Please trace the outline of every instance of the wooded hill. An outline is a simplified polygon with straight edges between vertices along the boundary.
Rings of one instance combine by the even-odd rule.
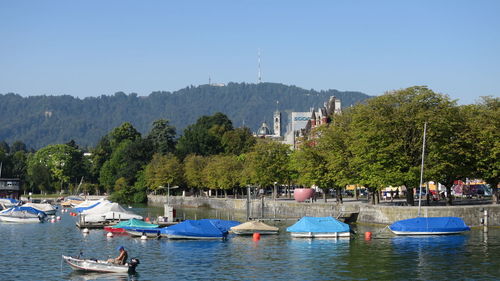
[[[187,125],[195,123],[200,116],[223,112],[233,121],[234,127],[245,125],[255,132],[263,121],[272,124],[272,114],[278,108],[282,111],[283,129],[287,126],[288,113],[292,111],[308,111],[312,107],[322,106],[331,95],[341,99],[343,108],[368,99],[369,96],[360,92],[330,90],[324,91],[306,90],[298,87],[274,83],[249,84],[243,83],[230,83],[225,86],[200,85],[196,87],[192,86],[173,92],[154,92],[147,96],[141,96],[119,92],[111,96],[89,97],[82,99],[67,95],[61,96],[35,96],[25,97],[15,94],[0,94],[0,139],[10,143],[20,139],[28,146],[36,149],[50,144],[65,143],[73,139],[81,146],[94,146],[101,137],[125,121],[129,122],[143,134],[150,130],[152,122],[161,118],[168,119],[177,129],[179,135]]]

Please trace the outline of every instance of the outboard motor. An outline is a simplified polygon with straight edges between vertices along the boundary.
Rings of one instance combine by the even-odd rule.
[[[38,218],[40,222],[44,222],[46,217],[46,214],[41,212],[37,214]]]
[[[136,258],[132,258],[128,264],[128,273],[131,274],[135,273],[135,269],[140,263],[139,259]]]

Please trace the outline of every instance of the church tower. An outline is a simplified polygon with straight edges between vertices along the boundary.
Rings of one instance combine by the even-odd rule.
[[[279,137],[281,137],[281,114],[278,110],[274,112],[273,121],[274,119],[274,136]]]

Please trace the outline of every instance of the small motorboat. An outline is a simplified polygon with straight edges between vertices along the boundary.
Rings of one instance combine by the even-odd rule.
[[[251,221],[243,223],[237,226],[231,227],[230,229],[234,234],[241,235],[251,235],[255,233],[260,233],[261,235],[270,234],[278,234],[279,229],[280,228],[271,226],[259,221]]]
[[[42,211],[48,215],[55,215],[56,213],[56,208],[50,204],[48,203],[27,203],[21,206],[36,208],[35,209]]]
[[[104,230],[108,232],[119,233],[126,233],[126,229],[139,228],[150,228],[150,229],[159,227],[159,225],[155,224],[153,224],[136,219],[132,218],[132,219],[125,221],[123,221],[113,226],[106,226],[105,225]]]
[[[339,221],[332,217],[302,217],[298,222],[291,226],[287,228],[287,232],[291,232],[291,237],[302,238],[350,238],[350,229],[349,225]]]
[[[31,207],[20,206],[16,206],[5,210],[0,211],[0,221],[6,222],[17,223],[35,223],[44,222],[47,215],[44,212]]]
[[[74,270],[93,272],[114,273],[127,273],[131,274],[135,273],[135,269],[140,263],[137,258],[132,258],[128,264],[121,265],[110,263],[106,261],[93,259],[82,259],[77,257],[63,256],[62,257],[65,262]]]
[[[389,228],[394,234],[399,235],[442,235],[457,234],[462,233],[466,231],[470,231],[470,227],[466,225],[464,221],[460,218],[456,217],[418,217],[409,219],[397,221],[390,225]]]
[[[161,237],[161,232],[160,228],[137,227],[136,227],[125,227],[124,229],[127,233],[131,235],[131,236],[138,237],[145,235],[150,238],[157,238]]]

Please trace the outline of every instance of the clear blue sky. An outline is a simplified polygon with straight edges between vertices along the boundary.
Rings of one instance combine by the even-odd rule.
[[[457,0],[381,1],[338,0],[334,1],[272,1],[268,0],[242,1],[108,1],[46,1],[0,0],[0,93],[15,92],[24,96],[46,94],[67,94],[81,97],[113,94],[118,91],[131,92],[146,95],[156,90],[173,91],[187,86],[207,83],[210,74],[213,82],[257,82],[257,49],[262,49],[262,81],[296,85],[304,88],[352,90],[378,95],[386,91],[416,85],[427,85],[435,91],[448,94],[462,104],[472,103],[483,95],[500,96],[500,1],[461,1]]]

